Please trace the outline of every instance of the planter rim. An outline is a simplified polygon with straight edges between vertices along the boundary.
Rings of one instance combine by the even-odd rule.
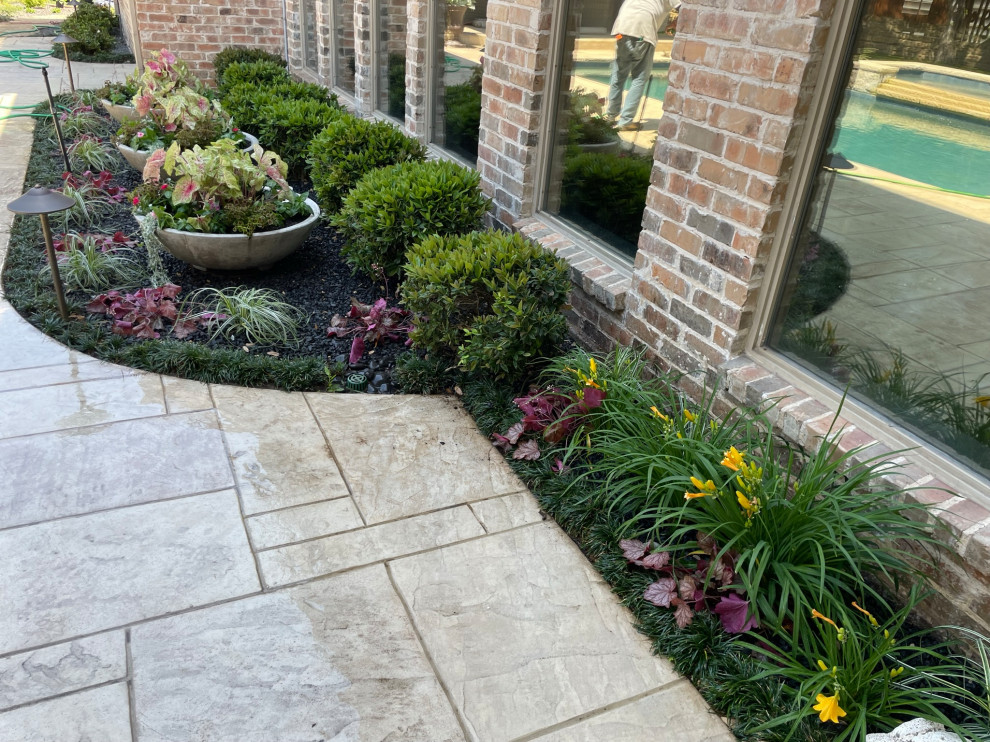
[[[130,151],[129,152],[144,154],[149,157],[154,150],[142,150],[133,148],[120,142],[116,142],[115,145],[118,149]],[[241,147],[242,151],[250,151],[254,144],[258,144],[259,140],[253,135],[243,131],[240,132],[247,140],[248,147]]]
[[[272,236],[302,228],[320,217],[321,211],[317,203],[312,198],[307,198],[305,202],[311,210],[311,215],[302,221],[292,225],[273,230],[259,231],[250,236],[239,233],[219,233],[186,231],[169,228],[157,228],[157,232],[186,236],[191,235],[208,237],[214,240],[250,240],[257,236]]]

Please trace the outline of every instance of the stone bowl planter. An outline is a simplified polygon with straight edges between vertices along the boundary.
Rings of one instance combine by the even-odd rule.
[[[242,270],[256,268],[265,269],[292,253],[306,240],[315,226],[320,215],[320,209],[313,200],[307,198],[306,202],[312,214],[300,223],[280,229],[255,233],[250,237],[239,234],[213,234],[181,231],[172,229],[158,229],[155,235],[169,253],[201,270]]]
[[[101,103],[111,117],[115,120],[120,123],[130,120],[136,120],[140,118],[133,106],[122,104],[116,104],[104,99],[100,99]]]
[[[144,169],[151,152],[143,150],[137,150],[118,142],[116,146],[118,150],[130,166],[142,173]],[[245,132],[241,132],[247,141],[241,148],[243,150],[251,150],[258,141],[256,137]]]

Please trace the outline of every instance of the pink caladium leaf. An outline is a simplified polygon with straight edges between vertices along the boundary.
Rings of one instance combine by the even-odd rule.
[[[682,629],[689,625],[693,621],[694,612],[688,604],[681,602],[677,604],[674,616],[678,627]]]
[[[509,428],[505,435],[509,442],[513,444],[518,443],[520,438],[524,433],[524,426],[522,422],[518,422]]]
[[[754,615],[751,614],[749,601],[734,593],[729,593],[723,597],[713,610],[719,617],[724,630],[728,633],[742,633],[760,627]]]
[[[661,551],[646,555],[640,562],[641,566],[649,569],[660,570],[668,566],[670,559],[670,553],[665,551]]]
[[[638,565],[642,564],[642,559],[649,553],[651,544],[647,544],[637,539],[623,539],[618,543],[623,555],[630,563]]]
[[[529,439],[520,443],[513,454],[513,459],[522,460],[539,460],[541,453],[537,441],[533,439]]]
[[[661,607],[670,607],[672,601],[676,596],[676,584],[673,578],[661,578],[647,587],[644,593],[644,599],[656,606]]]

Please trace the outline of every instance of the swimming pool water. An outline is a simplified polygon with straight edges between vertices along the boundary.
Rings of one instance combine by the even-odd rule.
[[[574,75],[607,85],[611,81],[610,62],[579,61],[574,63]],[[653,79],[649,87],[648,97],[662,102],[668,85],[667,76],[669,65],[656,63],[652,71]],[[631,85],[631,79],[626,81],[625,88],[627,91]]]
[[[840,153],[850,160],[883,170],[895,175],[947,189],[990,196],[990,124],[937,113],[890,101],[878,100],[866,93],[848,91],[831,151]]]

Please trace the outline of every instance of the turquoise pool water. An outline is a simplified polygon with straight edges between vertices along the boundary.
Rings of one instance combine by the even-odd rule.
[[[831,151],[840,153],[850,160],[877,168],[899,176],[947,189],[990,196],[990,123],[982,123],[920,109],[909,105],[876,99],[868,94],[850,91],[847,96]]]
[[[604,84],[608,84],[611,76],[609,62],[597,62],[581,61],[574,63],[574,74]],[[662,102],[668,85],[667,74],[669,65],[665,64],[655,64],[653,70],[653,80],[649,88],[648,97]],[[627,80],[625,86],[627,91],[631,85],[631,80]]]

